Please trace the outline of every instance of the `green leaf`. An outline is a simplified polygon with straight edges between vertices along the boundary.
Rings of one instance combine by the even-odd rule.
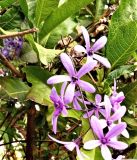
[[[36,46],[39,54],[39,58],[42,64],[47,65],[52,62],[53,62],[54,58],[62,52],[61,50],[49,49],[47,49],[37,43],[35,43]]]
[[[129,115],[127,115],[123,117],[123,120],[129,125],[133,127],[137,127],[137,118],[136,120],[133,116]]]
[[[25,16],[28,17],[28,5],[26,0],[19,0],[19,3],[22,10]]]
[[[124,103],[128,106],[129,106],[136,103],[137,101],[137,81],[133,82],[124,86],[125,87],[119,89],[123,91],[126,98],[125,97]]]
[[[82,113],[79,111],[78,113],[76,110],[72,109],[70,110],[68,110],[68,112],[67,117],[71,117],[76,119],[78,120],[82,119],[81,118]]]
[[[0,84],[2,88],[3,89],[4,89],[9,96],[15,99],[24,100],[29,90],[29,87],[24,83],[20,80],[15,78],[6,77],[2,78],[1,76],[0,80]]]
[[[13,3],[17,1],[15,0],[2,0],[4,1],[0,1],[0,8],[6,8],[13,4]]]
[[[90,159],[94,160],[95,154],[95,149],[91,150],[85,150],[82,148],[79,150],[87,156],[87,159],[85,156],[84,160],[90,160]],[[80,160],[77,155],[76,159],[79,160]]]
[[[25,68],[23,68],[23,70],[26,74],[26,75],[28,82],[32,83],[32,86],[28,94],[26,99],[28,99],[36,102],[37,103],[44,105],[52,105],[52,103],[49,97],[50,95],[51,90],[49,86],[47,84],[46,86],[47,79],[51,76],[47,70],[43,70],[42,68],[35,66],[29,66]]]
[[[11,30],[17,28],[21,28],[21,24],[22,20],[21,22],[22,18],[21,15],[19,13],[17,8],[15,7],[11,7],[13,8],[8,9],[4,14],[0,16],[0,25],[3,29],[7,30]]]
[[[35,21],[36,27],[39,27],[42,21],[46,19],[58,6],[59,0],[46,0],[46,3],[45,0],[37,0],[35,14]]]
[[[45,21],[45,23],[44,23],[42,28],[40,32],[40,40],[42,41],[44,37],[48,34],[62,22],[66,19],[70,17],[72,15],[79,11],[82,7],[84,7],[93,1],[94,0],[74,0],[76,1],[72,0],[70,0],[66,2],[58,8],[49,16],[48,17]]]
[[[109,73],[107,78],[106,81],[106,82],[110,84],[114,82],[114,79],[117,79],[122,75],[133,72],[135,70],[136,66],[134,65],[126,65],[124,66],[120,66],[120,68],[116,69]]]
[[[106,52],[107,57],[109,60],[112,66],[112,68],[122,65],[123,65],[127,62],[129,58],[132,54],[137,48],[137,42],[136,44],[137,38],[137,22],[130,22],[127,24],[125,24],[121,26],[116,30],[115,35],[111,35],[111,30],[109,33],[109,39]]]
[[[28,63],[37,63],[38,61],[37,54],[31,47],[28,43],[24,42],[23,45],[21,52],[21,60],[22,60]]]
[[[112,68],[122,65],[124,65],[128,60],[131,55],[137,48],[137,42],[136,44],[137,36],[137,1],[135,0],[121,0],[120,5],[116,12],[113,14],[111,22],[109,29],[108,41],[107,45],[106,54],[107,58],[108,58],[112,65]]]

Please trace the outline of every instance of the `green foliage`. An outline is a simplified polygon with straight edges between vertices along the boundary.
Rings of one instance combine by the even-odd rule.
[[[10,77],[6,77],[2,78],[1,76],[0,81],[0,83],[2,87],[1,89],[4,89],[6,93],[7,93],[9,97],[20,100],[24,100],[25,99],[27,94],[29,90],[29,87],[24,83],[18,79]]]
[[[135,0],[131,0],[130,2],[127,0],[122,0],[119,7],[112,17],[111,23],[109,27],[109,31],[108,42],[106,51],[106,55],[112,65],[112,68],[119,67],[117,66],[123,65],[127,62],[131,55],[137,48],[137,42],[136,44],[137,36],[137,26],[136,22],[137,18],[137,11],[136,13],[137,7],[137,1]]]
[[[72,15],[79,11],[81,8],[85,6],[91,2],[93,1],[89,0],[80,0],[82,1],[77,0],[73,1],[74,0],[70,0],[66,2],[54,11],[45,21],[45,23],[44,23],[40,33],[40,40],[42,41],[44,37],[48,34],[62,22],[66,19],[70,17]]]
[[[130,83],[126,85],[122,88],[120,89],[124,92],[125,98],[126,96],[124,103],[128,106],[133,105],[131,104],[136,104],[137,100],[136,95],[137,97],[137,81]]]
[[[36,27],[37,27],[39,28],[42,22],[58,7],[59,0],[46,0],[46,3],[45,0],[37,0],[35,14],[35,23]]]
[[[27,73],[26,74],[26,75],[28,82],[32,84],[32,86],[27,95],[26,99],[28,99],[40,104],[45,105],[51,105],[52,103],[49,97],[51,89],[50,88],[46,83],[47,80],[50,76],[49,72],[47,70],[43,70],[42,68],[35,66],[29,66],[31,67],[27,66],[29,67],[23,68],[23,72]]]
[[[11,5],[17,1],[15,0],[3,0],[5,1],[0,1],[0,8],[6,8],[10,6]]]

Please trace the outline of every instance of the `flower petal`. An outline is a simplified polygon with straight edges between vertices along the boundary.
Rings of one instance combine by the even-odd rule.
[[[86,44],[86,50],[88,51],[90,48],[90,39],[89,34],[87,30],[84,26],[81,26],[82,33]]]
[[[96,52],[97,51],[104,47],[107,42],[107,37],[105,36],[103,36],[97,40],[93,45],[92,48],[91,46],[92,51]]]
[[[104,97],[105,107],[105,118],[108,119],[110,117],[112,106],[109,98],[106,94]]]
[[[129,134],[127,130],[128,129],[124,129],[121,134],[125,137],[128,138],[129,138]]]
[[[77,45],[74,47],[74,51],[82,53],[81,52],[87,53],[86,49],[82,46],[81,45]]]
[[[101,145],[101,153],[104,159],[105,160],[112,160],[112,156],[110,151],[108,147],[105,145]]]
[[[53,102],[58,102],[60,98],[59,95],[58,95],[55,87],[53,87],[51,91],[50,98]]]
[[[53,131],[55,135],[57,131],[57,122],[58,116],[54,116],[54,115],[53,113],[52,121]]]
[[[67,85],[67,82],[64,82],[61,87],[60,96],[61,94],[61,98],[63,101],[64,97],[64,93]]]
[[[97,65],[97,61],[93,60],[94,61],[91,61],[83,65],[79,71],[78,70],[77,77],[80,78],[84,75],[89,72],[93,69],[95,69],[93,68]]]
[[[91,119],[91,125],[93,129],[93,130],[99,139],[103,138],[104,136],[102,127],[99,120],[96,116],[92,116]]]
[[[92,116],[94,112],[94,110],[90,111],[89,112],[84,114],[83,117],[83,118],[87,118]]]
[[[92,140],[85,142],[83,148],[88,150],[93,149],[101,145],[101,144],[100,140]]]
[[[80,151],[79,147],[80,146],[76,145],[76,149],[77,155],[79,159],[80,160],[84,160],[86,159],[84,158],[89,159],[89,157]]]
[[[69,76],[65,75],[56,75],[51,77],[47,80],[47,84],[54,84],[63,82],[67,81],[71,81],[71,78]]]
[[[63,106],[62,113],[64,116],[67,116],[68,113],[66,108],[67,107]]]
[[[118,124],[112,128],[111,129],[106,135],[105,137],[109,139],[113,137],[118,136],[120,133],[121,135],[121,133],[126,127],[127,126],[125,122],[121,122],[123,123]]]
[[[49,138],[54,141],[58,143],[66,145],[66,144],[70,144],[72,142],[65,142],[58,140],[55,138],[49,135],[48,136]]]
[[[126,111],[126,107],[125,106],[121,106],[118,110],[116,110],[114,114],[110,117],[110,120],[114,121],[113,122],[120,119],[122,117],[123,117]]]
[[[119,150],[123,150],[127,148],[129,146],[125,143],[120,141],[110,141],[106,144],[113,148]]]
[[[95,96],[95,103],[98,104],[100,103],[102,99],[101,95],[97,94]]]
[[[66,104],[71,103],[73,101],[75,89],[75,84],[74,83],[70,83],[67,87],[65,94],[64,100]]]
[[[69,143],[64,145],[68,150],[73,151],[76,146],[77,145],[73,142],[69,142]]]
[[[107,58],[105,58],[99,55],[95,54],[93,54],[92,57],[97,60],[107,68],[111,68],[111,65]]]
[[[75,74],[75,72],[73,64],[69,56],[65,53],[61,53],[60,57],[61,61],[66,69],[70,75],[70,76],[74,76]]]
[[[93,85],[89,83],[82,80],[78,80],[77,84],[80,86],[78,87],[80,87],[85,91],[92,93],[94,93],[96,90]]]
[[[81,110],[81,107],[78,102],[76,98],[74,98],[73,101],[73,106],[75,110]]]

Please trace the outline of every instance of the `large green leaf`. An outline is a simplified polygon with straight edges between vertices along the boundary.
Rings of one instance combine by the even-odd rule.
[[[119,27],[116,31],[114,36],[111,35],[111,33],[110,31],[109,39],[113,39],[108,42],[106,53],[107,51],[107,57],[112,65],[112,68],[125,64],[127,62],[129,58],[132,54],[137,48],[137,22],[133,21],[135,22],[130,22],[126,24]]]
[[[28,17],[28,5],[26,0],[19,0],[19,3],[22,10],[25,16]]]
[[[107,46],[106,53],[107,58],[108,58],[112,65],[112,68],[115,67],[125,64],[131,55],[137,48],[137,42],[136,44],[137,36],[137,1],[135,0],[122,0],[119,7],[112,17],[112,19],[109,28],[109,33]]]
[[[43,0],[37,0],[35,14],[35,21],[36,27],[39,27],[42,21],[46,19],[58,6],[59,0],[45,0],[47,1]]]
[[[124,87],[119,90],[122,90],[123,91],[126,98],[125,99],[124,103],[128,106],[129,106],[136,103],[137,101],[137,81],[134,82],[126,85]]]
[[[0,1],[0,7],[2,8],[6,8],[10,6],[11,5],[17,1],[15,0],[2,0],[4,1]]]
[[[13,8],[8,9],[4,14],[0,16],[0,25],[3,29],[7,30],[11,30],[17,28],[21,28],[21,22],[22,18],[19,12],[18,13],[19,10],[15,7],[11,7]]]
[[[66,19],[80,10],[80,9],[88,4],[94,0],[70,0],[66,2],[58,8],[49,16],[48,17],[45,21],[45,22],[40,32],[40,40],[44,40],[42,39],[48,34],[56,27],[62,22]]]
[[[36,46],[39,54],[39,58],[42,64],[47,65],[49,65],[47,64],[53,62],[54,58],[62,52],[61,50],[49,49],[47,49],[37,43],[35,43]]]
[[[27,99],[37,102],[35,103],[39,103],[43,105],[51,105],[52,103],[49,97],[50,95],[51,90],[49,86],[47,85],[46,84],[47,79],[51,76],[50,75],[48,71],[36,66],[29,66],[25,68],[23,68],[23,70],[26,74],[26,75],[28,82],[32,83],[32,86],[28,94],[26,99]]]
[[[116,69],[109,73],[107,77],[106,82],[109,83],[109,84],[114,82],[114,79],[117,79],[122,75],[133,72],[135,70],[136,66],[132,65],[126,65],[124,66],[120,66],[120,68]]]
[[[20,80],[15,78],[6,77],[2,78],[1,76],[0,80],[0,84],[2,88],[8,95],[9,96],[15,99],[24,100],[29,90],[29,87],[24,83]]]

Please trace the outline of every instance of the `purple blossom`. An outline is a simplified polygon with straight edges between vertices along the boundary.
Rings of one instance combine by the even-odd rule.
[[[108,147],[111,147],[115,149],[122,150],[128,147],[129,146],[125,143],[120,141],[118,141],[114,138],[117,137],[126,127],[126,123],[123,122],[123,123],[118,124],[109,130],[106,134],[107,135],[104,135],[103,130],[101,126],[100,122],[98,118],[94,116],[92,116],[91,121],[91,125],[95,134],[97,135],[98,139],[99,140],[91,140],[84,143],[84,149],[89,149],[87,150],[93,149],[99,146],[101,147],[101,153],[104,159],[107,160],[112,160],[112,156],[110,151]]]
[[[101,105],[102,107],[101,99],[102,101],[102,99],[100,95],[98,94],[96,94],[95,99],[95,103],[89,102],[88,106],[89,105],[93,108],[91,108],[89,112],[88,110],[88,114],[86,113],[82,116],[85,118],[91,117],[94,113],[96,116],[97,117],[99,117],[99,113],[102,109]]]
[[[48,84],[54,84],[68,81],[70,82],[67,87],[66,89],[65,96],[65,102],[67,103],[71,103],[73,100],[74,95],[75,91],[75,87],[78,86],[83,89],[83,90],[91,93],[95,92],[95,90],[94,86],[87,82],[80,79],[83,76],[90,71],[97,65],[97,61],[91,61],[83,65],[79,71],[77,72],[74,68],[73,64],[70,58],[66,53],[63,53],[60,55],[61,61],[68,72],[69,73],[69,77],[68,75],[57,75],[50,77],[47,81]]]
[[[116,80],[114,80],[114,84],[113,93],[111,97],[110,98],[111,103],[113,106],[114,110],[116,110],[121,107],[120,103],[125,99],[124,93],[123,92],[119,92],[119,94],[116,90]]]
[[[85,42],[86,46],[85,44],[86,50],[83,46],[79,45],[77,45],[74,47],[74,51],[75,50],[78,52],[83,52],[87,54],[87,61],[92,61],[94,59],[98,60],[101,63],[108,68],[112,67],[111,66],[108,60],[108,59],[94,53],[96,52],[105,46],[105,45],[107,41],[107,40],[106,36],[102,36],[101,38],[96,41],[92,47],[90,45],[90,38],[88,32],[85,27],[81,26],[81,28],[84,38]]]
[[[111,104],[109,97],[106,95],[105,94],[104,101],[105,111],[103,112],[102,113],[106,121],[106,124],[109,126],[111,126],[114,122],[119,120],[119,118],[120,120],[122,116],[123,117],[126,111],[126,107],[125,106],[121,106],[120,108],[115,111],[113,110],[113,106]],[[113,113],[111,112],[114,111]]]
[[[67,115],[66,105],[68,105],[64,102],[63,95],[64,89],[66,85],[65,82],[62,86],[61,92],[61,96],[58,95],[56,90],[55,87],[53,87],[50,95],[50,99],[54,102],[54,105],[55,109],[53,114],[52,121],[53,131],[55,135],[57,131],[57,122],[58,116],[62,113],[63,115]]]
[[[80,160],[84,160],[85,158],[89,158],[89,157],[85,155],[85,154],[80,151],[79,146],[81,139],[82,138],[78,138],[72,142],[64,142],[56,139],[49,135],[48,135],[50,139],[56,142],[64,145],[66,149],[69,149],[67,150],[72,151],[76,148],[77,155],[79,159]]]

